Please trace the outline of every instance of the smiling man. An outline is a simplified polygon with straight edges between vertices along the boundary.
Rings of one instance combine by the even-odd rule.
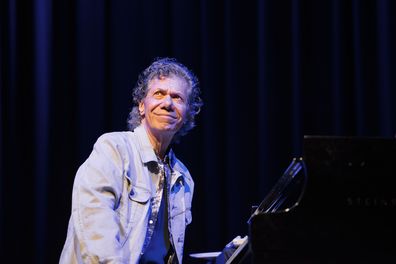
[[[143,118],[142,123],[146,130],[150,140],[154,148],[162,159],[169,145],[169,144],[174,135],[181,127],[185,121],[190,90],[189,85],[186,81],[174,75],[169,75],[168,77],[160,76],[150,81],[148,85],[148,89],[146,97],[139,103],[139,110],[140,114]]]
[[[177,159],[170,146],[195,126],[194,118],[202,105],[197,79],[193,73],[174,59],[164,58],[154,61],[139,77],[133,95],[134,105],[128,119],[130,131],[108,133],[103,135],[98,139],[90,156],[80,167],[76,175],[73,188],[72,211],[66,240],[59,263],[182,263],[185,228],[191,221],[191,205],[194,183],[186,167]]]

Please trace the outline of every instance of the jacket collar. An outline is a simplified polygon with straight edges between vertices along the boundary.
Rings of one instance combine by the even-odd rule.
[[[147,163],[153,161],[158,162],[157,157],[150,142],[146,131],[142,124],[134,129],[134,133],[137,135],[139,144],[139,151],[140,157],[143,163]]]

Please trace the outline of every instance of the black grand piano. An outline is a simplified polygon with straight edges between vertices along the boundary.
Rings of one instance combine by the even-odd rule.
[[[303,157],[293,161],[252,215],[248,222],[249,230],[248,241],[236,250],[225,263],[396,263],[396,140],[387,138],[326,137],[320,136],[304,136]]]

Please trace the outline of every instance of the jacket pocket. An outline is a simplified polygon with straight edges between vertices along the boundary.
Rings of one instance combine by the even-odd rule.
[[[151,194],[150,190],[137,186],[133,186],[129,194],[129,198],[133,201],[138,203],[143,204],[147,203],[150,198],[151,198]]]
[[[149,204],[148,204],[151,197],[151,193],[148,189],[137,186],[133,186],[129,194],[129,195],[130,216],[129,221],[130,223],[134,224],[141,219],[144,215],[145,211],[147,211]]]
[[[128,215],[127,222],[126,235],[125,240],[127,240],[130,234],[134,228],[138,225],[139,221],[142,221],[148,211],[150,198],[151,198],[151,194],[149,190],[138,186],[134,186],[129,193],[128,202],[127,200],[128,205],[129,217]]]

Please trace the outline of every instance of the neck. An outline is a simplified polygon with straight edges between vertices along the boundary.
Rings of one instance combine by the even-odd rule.
[[[166,133],[155,133],[155,131],[150,130],[147,125],[143,119],[143,125],[147,133],[150,142],[155,152],[160,159],[163,159],[170,144],[173,136]]]

